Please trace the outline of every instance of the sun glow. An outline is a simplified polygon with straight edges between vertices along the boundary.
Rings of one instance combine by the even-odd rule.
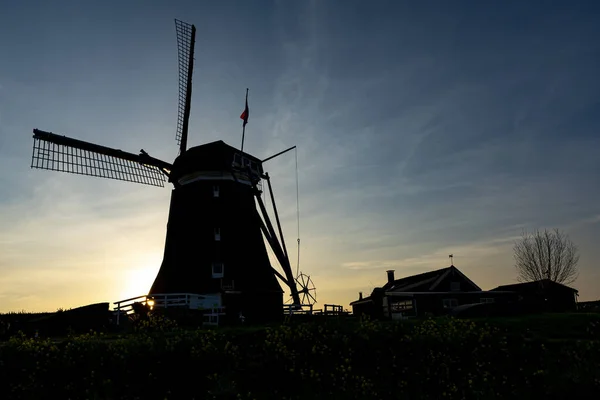
[[[125,299],[145,295],[149,292],[151,286],[155,278],[161,263],[161,256],[158,254],[148,254],[140,258],[138,265],[123,271],[123,285],[120,294],[121,299]]]

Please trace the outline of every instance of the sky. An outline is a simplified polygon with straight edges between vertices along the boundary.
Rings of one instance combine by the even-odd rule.
[[[524,230],[560,228],[580,247],[579,279],[572,285],[579,290],[580,300],[600,300],[600,202],[600,157],[600,3],[593,1],[507,1],[490,3],[470,1],[154,1],[3,1],[0,15],[0,311],[53,311],[98,302],[113,302],[147,293],[161,264],[171,189],[30,168],[34,127],[135,153],[142,148],[152,156],[171,162],[178,154],[175,138],[178,86],[175,17],[197,27],[189,146],[220,140],[239,148],[245,91],[249,88],[250,115],[243,149],[262,159],[295,144],[297,149],[267,163],[294,270],[300,237],[300,270],[313,278],[320,305],[349,303],[385,283],[388,268],[400,277],[446,267],[454,254],[454,265],[485,290],[517,281],[511,246]]]

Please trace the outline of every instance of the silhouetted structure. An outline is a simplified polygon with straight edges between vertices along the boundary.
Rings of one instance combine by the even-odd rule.
[[[112,326],[112,322],[111,313],[109,309],[109,303],[97,303],[66,310],[60,310],[56,312],[38,313],[13,313],[0,316],[0,340],[4,339],[22,332],[29,336],[39,336],[43,337],[54,336],[65,336],[70,333],[79,334],[88,333],[92,330],[98,332],[108,331]]]
[[[241,314],[249,322],[274,320],[282,318],[283,292],[276,276],[289,287],[294,304],[300,304],[299,295],[289,261],[268,175],[263,170],[263,162],[294,148],[288,149],[262,161],[221,141],[217,141],[187,149],[187,143],[192,87],[192,75],[194,60],[195,26],[176,20],[179,58],[179,107],[176,134],[180,154],[172,164],[151,157],[142,148],[139,155],[66,137],[35,129],[32,167],[121,180],[163,187],[166,179],[173,184],[163,260],[157,276],[150,290],[149,295],[182,294],[184,299],[194,298],[193,308],[225,310],[225,319],[238,319]],[[262,180],[268,184],[277,224],[275,229],[262,202]],[[281,266],[283,274],[273,268],[269,260],[263,237],[263,233]],[[155,308],[159,305],[160,296],[155,300]]]
[[[518,294],[518,300],[524,307],[541,312],[551,312],[574,311],[577,309],[577,304],[578,290],[548,279],[543,280],[514,284],[500,286],[492,290],[492,292],[512,292]]]
[[[506,302],[511,300],[511,293],[499,291],[494,292],[484,291],[454,266],[445,268],[399,279],[394,279],[394,270],[387,271],[388,282],[383,286],[375,288],[369,297],[364,298],[359,293],[359,299],[350,303],[355,315],[365,314],[378,318],[388,318],[397,319],[427,315],[443,315],[459,305],[486,302]]]
[[[546,279],[538,281],[500,286],[489,291],[483,291],[472,281],[452,265],[449,267],[399,279],[394,279],[394,270],[386,271],[388,280],[384,286],[375,288],[369,297],[363,297],[359,292],[359,299],[350,303],[354,315],[368,315],[372,317],[397,319],[428,315],[442,315],[450,313],[463,316],[503,316],[547,312],[573,311],[577,309],[578,290]]]
[[[577,302],[577,308],[579,311],[590,312],[600,312],[600,301],[596,300],[596,301]]]

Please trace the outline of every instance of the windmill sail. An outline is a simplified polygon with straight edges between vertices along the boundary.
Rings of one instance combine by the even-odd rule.
[[[162,187],[171,168],[171,164],[152,158],[143,152],[138,155],[47,132],[34,129],[34,142],[31,168],[36,168],[120,180]]]
[[[196,30],[195,26],[175,19],[177,37],[179,68],[179,93],[178,112],[176,134],[177,143],[180,147],[180,153],[185,152],[187,147],[188,125],[190,112],[192,89],[192,79],[194,55],[195,34]]]

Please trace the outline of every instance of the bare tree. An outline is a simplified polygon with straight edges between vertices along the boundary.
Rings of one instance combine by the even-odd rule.
[[[518,281],[522,282],[549,279],[558,283],[565,284],[573,283],[577,278],[578,274],[577,267],[579,256],[577,247],[569,238],[565,233],[556,229],[551,231],[545,230],[542,232],[538,230],[530,234],[523,232],[521,239],[515,243],[513,247],[515,263],[515,266],[518,272]]]

